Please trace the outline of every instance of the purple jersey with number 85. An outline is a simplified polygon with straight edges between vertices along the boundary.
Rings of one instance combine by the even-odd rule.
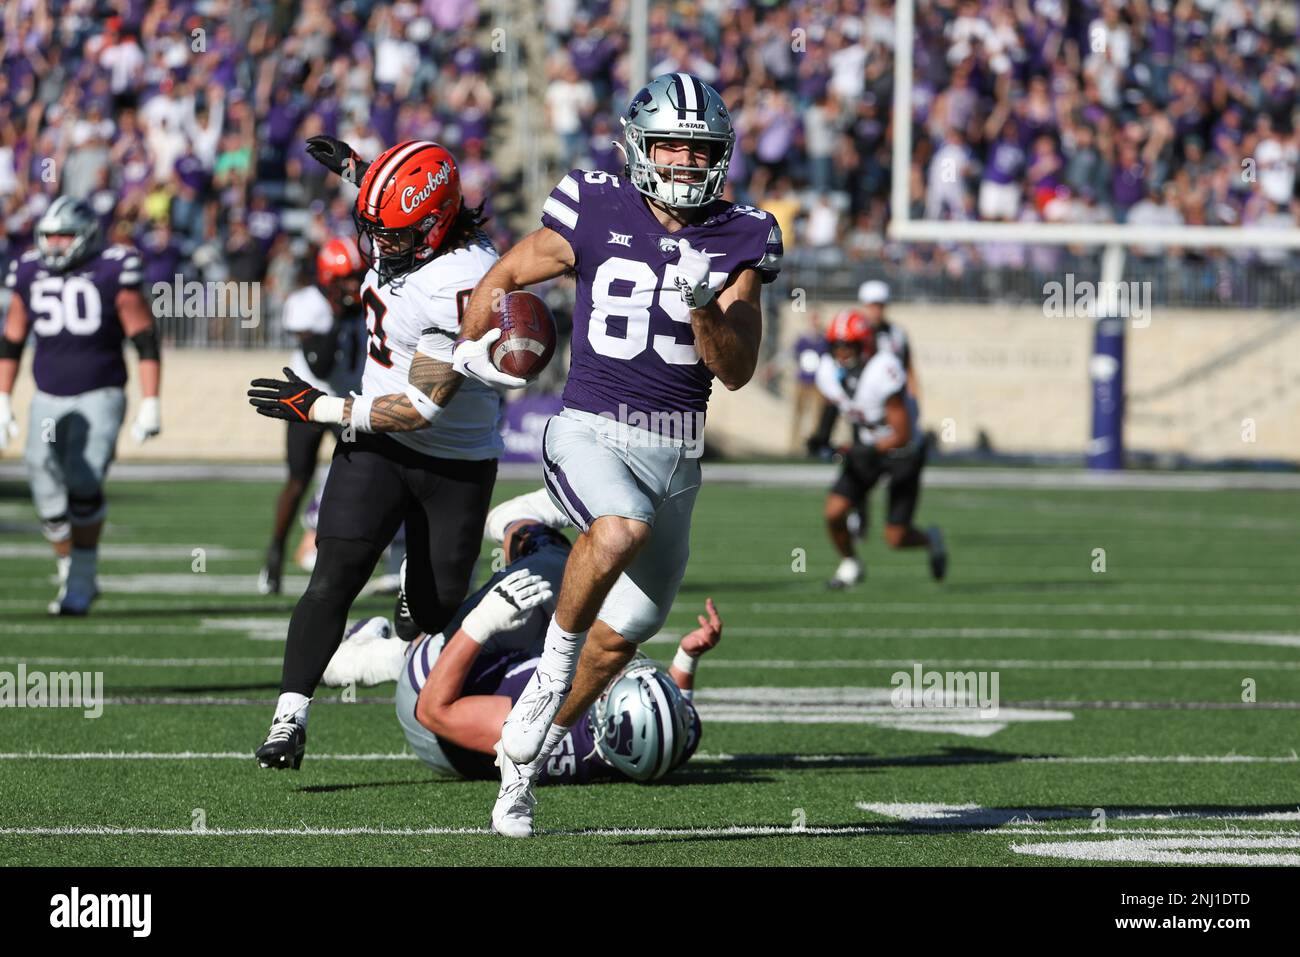
[[[577,284],[570,371],[563,397],[566,407],[625,420],[626,414],[705,413],[713,376],[697,354],[689,313],[676,286],[679,239],[711,258],[710,286],[719,292],[740,269],[757,268],[763,283],[774,280],[779,270],[782,252],[781,232],[773,216],[763,210],[719,200],[704,208],[701,219],[671,234],[658,222],[641,193],[621,176],[574,169],[561,180],[543,205],[542,224],[563,236],[573,249]]]

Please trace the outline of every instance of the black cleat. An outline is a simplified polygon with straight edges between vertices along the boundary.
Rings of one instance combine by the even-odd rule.
[[[260,767],[266,769],[299,769],[305,752],[306,732],[303,726],[292,720],[275,719],[272,724],[266,739],[255,753]]]
[[[937,526],[931,526],[927,531],[930,543],[928,548],[930,569],[933,578],[937,581],[943,581],[946,574],[948,554],[941,531]]]
[[[421,629],[414,621],[410,613],[405,590],[406,560],[404,559],[400,567],[399,574],[400,585],[397,597],[393,619],[394,632],[399,639],[408,643],[417,639],[421,633]]]

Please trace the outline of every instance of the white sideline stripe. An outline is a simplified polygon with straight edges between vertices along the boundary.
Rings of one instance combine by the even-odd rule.
[[[244,658],[133,658],[121,656],[74,658],[0,656],[0,664],[13,664],[24,663],[28,665],[81,667],[94,666],[186,667],[204,667],[281,666],[284,660],[278,657]]]
[[[1037,843],[1011,843],[1009,848],[1016,854],[1061,859],[1191,865],[1300,866],[1300,854],[1268,853],[1275,850],[1300,850],[1300,838],[1289,836],[1216,837],[1199,835],[1189,838],[1168,836]]]
[[[1139,659],[1130,660],[986,659],[969,658],[949,659],[925,659],[922,663],[928,668],[1013,668],[1032,670],[1232,670],[1244,668],[1256,670],[1300,670],[1300,661],[1282,660],[1161,660]],[[113,656],[87,657],[64,657],[0,655],[0,664],[16,664],[76,667],[102,666],[145,667],[244,667],[257,666],[280,667],[284,661],[278,657],[202,657],[180,658]],[[730,669],[753,670],[825,670],[870,669],[897,667],[911,669],[917,658],[897,659],[718,659],[709,661],[709,670]],[[784,688],[777,692],[779,699],[789,700]],[[707,699],[709,692],[700,692]]]
[[[1130,764],[1300,764],[1300,757],[1293,753],[1285,756],[1253,755],[1126,755],[1104,756],[1006,756],[994,754],[979,757],[956,755],[921,756],[917,763],[934,764],[965,764],[974,763],[1095,765]],[[203,752],[189,751],[167,752],[54,752],[29,751],[25,752],[0,752],[0,760],[65,761],[98,760],[146,761],[254,760],[250,752]],[[313,753],[312,761],[356,761],[361,762],[418,761],[416,755],[406,752],[338,753]],[[876,757],[851,754],[782,755],[788,763],[848,763]],[[746,762],[747,755],[698,753],[691,758],[692,763],[726,764]],[[881,761],[890,760],[889,756],[879,756]]]
[[[189,761],[200,760],[233,760],[250,761],[255,760],[250,752],[199,752],[191,751],[169,752],[48,752],[30,751],[0,753],[0,760],[47,760],[56,761],[109,760],[140,761],[173,760]],[[376,752],[372,753],[332,753],[312,754],[312,760],[377,762],[388,761],[419,761],[415,755],[407,752]]]
[[[90,825],[78,826],[0,828],[0,836],[155,836],[201,838],[276,836],[295,837],[404,836],[496,836],[489,829],[468,827],[390,828],[368,826],[327,828],[205,828],[120,827]],[[677,837],[736,836],[771,837],[865,836],[917,835],[913,828],[862,825],[846,826],[733,825],[721,827],[678,828],[606,828],[541,830],[542,835],[586,837]],[[1300,847],[1300,837],[1288,836],[1290,832],[1254,832],[1248,837],[1225,837],[1222,830],[1189,830],[1176,832],[1195,839],[1221,842],[1223,847]],[[981,835],[1083,836],[1088,833],[1079,829],[1048,831],[1033,829],[998,828],[969,832]],[[1169,829],[1115,829],[1097,834],[1162,835],[1142,842],[1153,844],[1186,843],[1186,838],[1171,837]],[[1085,847],[1109,843],[1102,841],[1078,842]],[[1029,846],[1037,847],[1068,847],[1068,843]],[[1226,863],[1241,863],[1238,855]]]
[[[183,560],[187,566],[194,559],[193,552],[194,548],[202,548],[206,559],[241,559],[253,557],[258,553],[250,549],[234,549],[218,546],[171,544],[107,543],[99,546],[98,552],[101,559],[112,560],[121,559],[144,560]],[[22,558],[53,559],[50,546],[43,542],[0,544],[0,559],[17,559]]]
[[[1300,647],[1300,634],[1273,632],[1239,632],[1233,631],[1158,629],[1151,630],[1063,628],[868,628],[745,626],[728,626],[728,633],[749,637],[769,637],[895,639],[1045,639],[1186,641],[1190,640],[1281,647]]]
[[[1084,808],[1050,807],[986,807],[971,803],[957,805],[953,804],[919,802],[885,803],[859,801],[854,803],[857,809],[883,816],[936,827],[968,827],[975,824],[1036,826],[1051,821],[1072,820],[1091,821],[1091,810]],[[1159,813],[1149,812],[1128,813],[1121,810],[1107,813],[1107,820],[1150,821],[1196,820],[1205,821],[1300,821],[1300,810],[1284,812],[1242,812],[1220,813],[1174,812]],[[1169,833],[1187,833],[1180,830]]]
[[[1097,472],[1084,469],[974,468],[936,466],[923,470],[922,486],[930,488],[1071,490],[1102,489],[1212,491],[1229,489],[1300,490],[1300,475],[1292,472]],[[266,462],[234,463],[216,461],[197,463],[115,462],[112,475],[116,482],[149,482],[197,480],[277,483],[283,481],[284,463]],[[709,463],[704,467],[710,484],[729,483],[765,487],[791,487],[824,491],[834,480],[838,472],[834,465]],[[536,463],[502,463],[496,475],[499,481],[536,481]],[[0,461],[0,481],[27,481],[26,467],[20,460]],[[29,505],[0,506],[0,515],[35,518]]]
[[[1300,617],[1300,605],[1260,605],[1180,604],[1166,605],[1103,603],[1099,602],[1072,604],[1050,603],[987,603],[931,601],[927,602],[868,602],[826,603],[818,598],[803,602],[755,602],[748,606],[750,611],[768,613],[790,612],[805,614],[813,607],[843,613],[857,612],[875,615],[885,613],[937,613],[966,615],[998,613],[1066,616],[1071,615],[1157,615],[1173,617],[1218,616],[1279,616]]]
[[[1016,668],[1031,670],[1225,670],[1241,668],[1287,670],[1300,670],[1300,661],[1280,660],[1271,661],[1230,660],[1117,660],[993,659],[959,658],[938,659],[926,658],[921,663],[927,668]],[[919,660],[915,657],[906,659],[753,660],[731,659],[709,660],[708,670],[722,668],[788,670],[872,668],[900,667],[910,669]]]

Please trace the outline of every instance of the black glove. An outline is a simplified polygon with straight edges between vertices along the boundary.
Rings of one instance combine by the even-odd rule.
[[[312,157],[328,169],[339,175],[346,181],[354,185],[358,185],[370,163],[365,161],[344,141],[325,135],[318,135],[307,139],[307,151]]]
[[[249,383],[253,387],[247,393],[250,403],[259,414],[294,422],[310,422],[309,411],[315,401],[326,394],[303,380],[288,367],[283,368],[286,380],[258,378]]]

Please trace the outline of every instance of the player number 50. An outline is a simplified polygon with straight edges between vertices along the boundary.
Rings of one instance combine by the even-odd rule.
[[[33,312],[38,316],[33,323],[33,331],[39,336],[53,336],[65,329],[73,335],[91,335],[101,327],[102,303],[95,285],[89,280],[80,276],[52,277],[35,281],[31,288],[31,304]]]

